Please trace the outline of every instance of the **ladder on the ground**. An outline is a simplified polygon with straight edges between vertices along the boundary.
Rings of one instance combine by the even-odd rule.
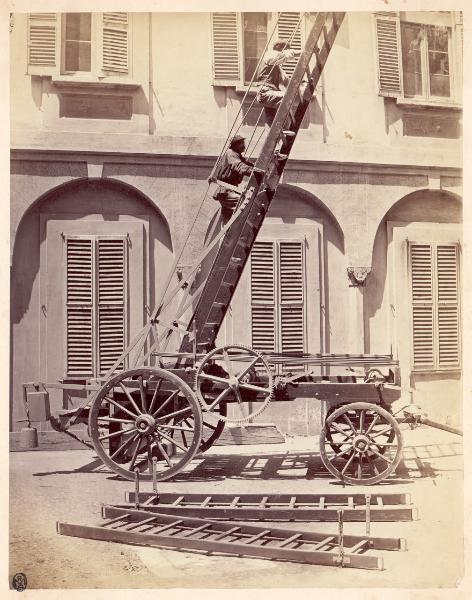
[[[364,494],[246,494],[235,495],[229,494],[162,493],[158,495],[152,492],[140,492],[130,491],[125,494],[125,501],[134,506],[145,507],[160,513],[215,519],[271,521],[310,521],[335,522],[338,518],[338,510],[343,509],[344,521],[365,522],[411,521],[417,519],[417,510],[411,503],[409,494],[386,493]]]
[[[247,185],[246,191],[237,211],[241,213],[224,235],[203,289],[196,303],[194,311],[187,328],[187,333],[180,344],[180,352],[204,352],[209,350],[213,345],[255,240],[276,190],[295,139],[329,55],[345,13],[320,13],[316,17],[292,76],[281,104],[277,112]],[[279,157],[275,149],[282,139]],[[290,130],[293,135],[283,136],[285,130]],[[316,64],[311,67],[311,60],[316,55]],[[308,84],[304,86],[303,81],[306,77]]]
[[[398,538],[386,538],[357,535],[344,535],[341,528],[340,533],[314,532],[232,523],[180,516],[166,515],[139,509],[125,509],[105,504],[102,508],[102,516],[106,521],[95,526],[58,522],[57,529],[58,534],[83,538],[155,547],[223,554],[232,556],[294,561],[300,563],[368,569],[383,569],[383,557],[371,554],[371,550],[406,550],[405,540]]]

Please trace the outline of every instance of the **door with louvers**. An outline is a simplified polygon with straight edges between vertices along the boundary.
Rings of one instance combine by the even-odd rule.
[[[459,275],[459,245],[452,243],[409,243],[409,262],[412,311],[411,315],[413,370],[420,371],[454,370],[460,368],[460,298]]]
[[[218,343],[243,343],[264,353],[283,352],[320,352],[324,346],[322,320],[322,261],[323,251],[322,224],[311,220],[299,218],[296,224],[282,224],[278,222],[265,222],[253,247],[218,339]]]
[[[144,262],[144,225],[138,220],[108,222],[102,221],[77,221],[45,217],[46,243],[41,252],[40,296],[41,302],[40,336],[43,352],[40,357],[42,377],[45,381],[65,380],[79,381],[102,376],[114,362],[126,346],[129,340],[143,325],[146,300],[144,281],[146,266]],[[119,368],[127,368],[125,363]]]

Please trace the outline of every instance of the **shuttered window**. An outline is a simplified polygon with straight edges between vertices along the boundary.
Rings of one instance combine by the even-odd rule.
[[[66,344],[66,376],[79,378],[94,377],[104,374],[124,349],[126,338],[127,308],[127,237],[83,236],[66,236],[65,241]]]
[[[279,18],[277,26],[277,37],[283,40],[290,41],[290,45],[293,50],[300,51],[302,50],[302,27],[303,23],[299,12],[281,12]],[[284,63],[283,68],[289,77],[291,77],[297,64],[297,59],[293,59]]]
[[[392,12],[375,13],[375,30],[377,62],[378,90],[380,95],[394,97],[417,98],[425,100],[438,99],[450,100],[455,96],[452,88],[453,72],[456,67],[452,59],[454,54],[452,47],[456,47],[455,51],[461,54],[462,42],[462,26],[460,13],[453,13],[452,18],[443,16],[439,21],[446,24],[436,25],[429,13],[425,13],[424,22],[409,22],[400,20],[400,13]],[[454,24],[454,35],[451,31]],[[449,21],[452,26],[446,26]]]
[[[400,50],[400,20],[396,13],[388,12],[390,13],[377,13],[375,16],[375,27],[377,50],[377,62],[378,84],[379,94],[385,96],[398,96],[402,95],[402,80]]]
[[[116,12],[112,13],[103,13],[103,46],[102,65],[103,71],[124,74],[128,73],[128,50],[129,46],[128,35],[128,13],[122,12]]]
[[[28,73],[32,75],[57,75],[61,73],[89,73],[96,76],[111,75],[129,75],[130,19],[129,14],[125,12],[114,13],[29,13],[28,18]]]
[[[251,252],[251,320],[252,344],[255,349],[265,352],[304,352],[306,347],[305,322],[305,267],[304,244],[302,240],[277,240],[273,241],[256,241]]]
[[[213,61],[213,83],[220,86],[231,85],[235,85],[240,82],[241,78],[240,53],[240,27],[239,14],[235,12],[229,12],[225,13],[212,13],[211,17],[212,21],[212,39]]]
[[[457,244],[426,243],[409,243],[410,277],[412,306],[413,360],[414,370],[438,370],[460,367],[460,305],[459,282],[459,248]]]
[[[28,73],[32,75],[44,74],[45,75],[52,75],[59,72],[58,46],[58,16],[54,13],[29,13],[28,18]]]
[[[272,43],[278,38],[291,41],[291,47],[296,50],[301,50],[304,36],[303,25],[299,12],[282,12],[279,17],[277,13],[245,13],[228,12],[224,13],[212,13],[211,18],[213,65],[213,84],[218,86],[237,86],[250,81],[269,37]],[[284,64],[283,68],[289,76],[293,73],[297,60],[295,59]],[[277,30],[271,35],[278,17]]]

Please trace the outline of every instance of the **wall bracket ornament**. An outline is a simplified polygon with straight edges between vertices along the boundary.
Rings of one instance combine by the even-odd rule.
[[[370,272],[371,268],[369,267],[348,267],[347,272],[350,282],[350,287],[355,287],[364,286],[366,281],[367,276]]]

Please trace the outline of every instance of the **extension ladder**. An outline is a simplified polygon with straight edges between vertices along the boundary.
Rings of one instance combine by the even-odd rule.
[[[164,493],[157,495],[151,492],[130,492],[125,493],[125,500],[130,506],[120,506],[124,509],[134,506],[146,508],[160,513],[184,515],[202,518],[268,521],[326,521],[333,522],[338,520],[338,510],[343,509],[344,521],[362,522],[409,521],[417,519],[417,510],[411,504],[409,494],[344,494],[296,494],[242,494],[238,495],[220,494]]]
[[[281,104],[277,112],[247,185],[246,190],[237,210],[242,212],[223,237],[204,287],[197,301],[185,335],[180,346],[180,353],[195,351],[200,352],[208,351],[213,345],[258,232],[261,227],[283,172],[288,157],[305,114],[329,55],[345,13],[334,13],[318,13],[296,66]],[[294,135],[285,137],[280,151],[284,158],[280,159],[275,150],[283,135],[283,130],[290,130]],[[308,78],[308,86],[301,92],[304,77]],[[316,58],[316,64],[311,69],[310,62],[314,54]]]
[[[387,538],[353,535],[344,535],[341,527],[338,535],[324,532],[310,532],[242,524],[234,524],[203,519],[152,513],[146,510],[127,509],[106,505],[102,509],[103,523],[94,526],[57,522],[57,530],[58,534],[90,539],[157,547],[213,553],[222,553],[228,555],[292,561],[310,564],[368,569],[383,569],[383,557],[371,554],[371,550],[406,550],[405,540],[398,538]]]

